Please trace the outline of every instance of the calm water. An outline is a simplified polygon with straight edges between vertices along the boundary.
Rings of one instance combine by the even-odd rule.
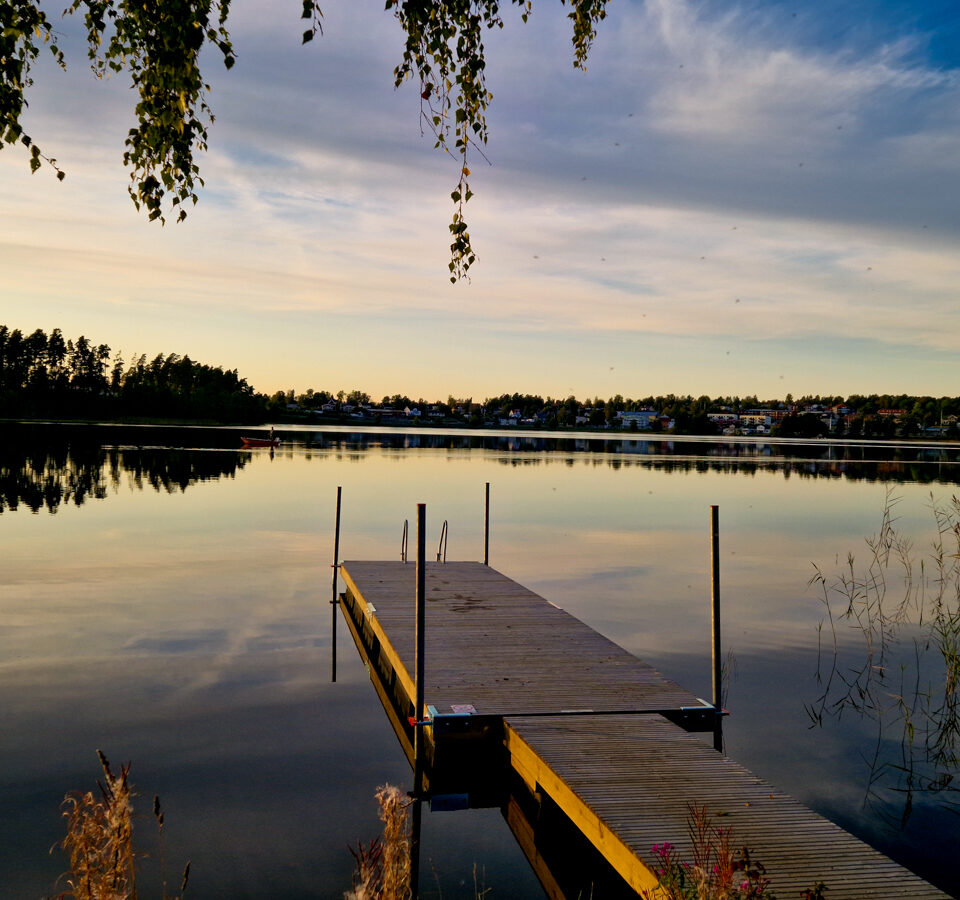
[[[944,666],[922,625],[885,623],[884,659],[867,657],[864,632],[838,617],[847,603],[831,593],[840,667],[825,697],[834,651],[821,593],[808,583],[817,563],[831,583],[851,551],[860,567],[892,491],[899,528],[912,537],[918,566],[936,534],[930,498],[947,504],[960,482],[958,451],[850,447],[538,438],[288,431],[278,453],[239,451],[237,430],[5,427],[0,446],[0,697],[5,720],[0,733],[0,897],[23,898],[52,894],[64,859],[46,851],[63,833],[58,804],[68,790],[94,788],[99,747],[116,763],[132,760],[147,883],[157,883],[150,800],[159,793],[166,815],[165,852],[171,883],[191,859],[191,895],[202,898],[340,898],[351,881],[350,845],[378,833],[373,793],[385,781],[410,785],[410,772],[342,622],[338,682],[331,685],[329,600],[336,485],[344,486],[341,558],[398,558],[403,520],[426,502],[430,553],[448,519],[450,559],[481,559],[484,482],[492,491],[491,565],[552,600],[703,697],[709,697],[709,504],[720,506],[724,646],[730,657],[725,749],[731,756],[955,895],[960,885],[954,862],[960,833],[956,787],[956,709],[941,700]],[[475,864],[494,897],[540,898],[543,894],[497,809],[424,815],[424,896],[472,897]],[[866,711],[844,702],[844,682],[862,668],[872,673]],[[888,569],[888,610],[902,597],[902,576]],[[815,727],[805,707],[824,711]]]

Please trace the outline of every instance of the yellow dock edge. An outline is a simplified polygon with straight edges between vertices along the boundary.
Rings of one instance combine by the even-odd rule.
[[[368,624],[380,643],[381,651],[387,658],[412,705],[415,703],[416,692],[414,681],[404,666],[398,653],[387,636],[376,617],[375,613],[370,612],[368,603],[344,566],[340,566],[340,573],[347,587],[349,593],[355,602],[358,612]]]
[[[652,897],[663,896],[658,889],[658,878],[613,831],[609,829],[591,808],[572,791],[569,787],[539,756],[510,725],[509,721],[505,721],[505,743],[512,766],[532,790],[541,790],[548,794],[570,820],[607,860],[632,888],[639,893],[645,892]]]
[[[368,661],[367,666],[369,676],[384,709],[410,765],[414,764],[414,748],[396,712],[379,672]],[[345,611],[343,617],[359,654],[361,660],[366,661],[367,656],[362,637],[358,631],[352,616],[349,612]]]

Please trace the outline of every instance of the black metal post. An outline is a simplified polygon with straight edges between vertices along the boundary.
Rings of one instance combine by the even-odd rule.
[[[417,723],[414,728],[414,795],[420,797],[423,787],[424,741],[424,730],[420,723],[424,718],[424,663],[425,641],[425,578],[426,504],[420,503],[417,507],[416,603],[415,644],[415,719]]]
[[[332,612],[331,625],[331,681],[335,683],[337,679],[337,645],[336,641],[337,629],[337,607],[339,602],[337,593],[338,587],[340,527],[341,515],[341,506],[342,486],[337,486],[334,552],[333,563],[331,608]]]
[[[713,704],[717,712],[714,734],[714,745],[718,752],[722,750],[721,710],[722,706],[722,666],[721,643],[720,603],[719,521],[717,505],[711,505],[711,545],[712,605],[711,619],[712,629],[712,678]]]
[[[484,524],[484,565],[489,565],[489,525],[490,503],[490,483],[486,481],[485,488],[485,501]]]

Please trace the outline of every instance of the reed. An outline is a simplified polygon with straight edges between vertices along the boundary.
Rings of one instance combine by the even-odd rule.
[[[350,848],[356,864],[353,880],[353,889],[345,893],[345,900],[408,900],[411,896],[411,837],[409,817],[410,799],[397,787],[388,784],[378,788],[375,796],[379,807],[378,814],[383,824],[383,834],[367,844],[359,842],[356,850]]]
[[[118,774],[114,774],[104,752],[97,750],[103,773],[103,780],[97,782],[99,797],[92,791],[67,793],[62,806],[62,813],[67,821],[67,834],[55,847],[67,852],[69,866],[66,882],[69,889],[57,895],[59,900],[70,897],[80,900],[137,900],[135,855],[133,844],[133,792],[129,777],[130,764],[123,765]],[[163,819],[159,798],[154,797],[154,809],[161,840],[161,867],[163,863],[162,839]],[[181,900],[188,883],[190,865],[188,861],[183,874],[179,896],[168,900]],[[161,888],[164,900],[168,899],[165,874]]]

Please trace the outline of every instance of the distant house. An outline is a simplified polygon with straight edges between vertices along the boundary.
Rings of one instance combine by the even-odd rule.
[[[660,419],[660,415],[657,411],[646,409],[648,410],[628,411],[621,411],[617,413],[617,418],[620,420],[622,427],[630,427],[630,423],[636,423],[637,430],[650,430],[652,427],[652,421]]]
[[[404,408],[404,415],[409,418],[420,418],[422,414],[420,410],[415,407],[412,408],[408,406]]]
[[[906,415],[906,410],[902,409],[887,408],[883,409],[879,409],[877,413],[880,417],[887,418],[893,418],[898,419]]]
[[[730,412],[721,412],[719,413],[707,413],[708,420],[718,425],[724,426],[729,425],[734,425],[738,422],[739,418],[737,414]]]

